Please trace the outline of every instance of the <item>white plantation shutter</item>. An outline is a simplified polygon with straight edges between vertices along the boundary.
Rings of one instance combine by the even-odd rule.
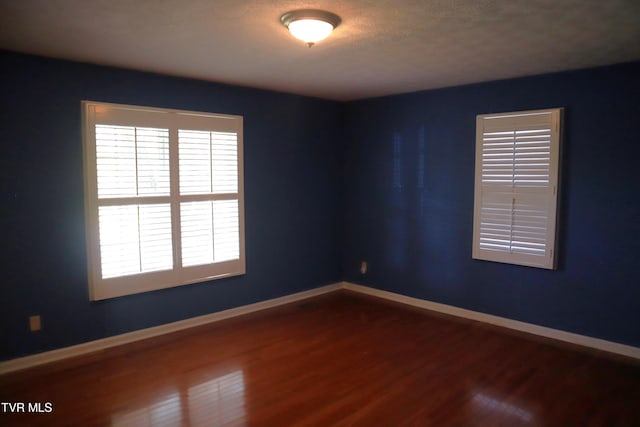
[[[185,202],[180,205],[182,252],[182,266],[193,266],[236,259],[240,256],[239,245],[238,174],[238,145],[237,134],[230,132],[216,132],[180,129],[178,133],[180,173],[180,195],[209,194],[209,200]]]
[[[242,171],[242,117],[227,116],[89,102],[83,102],[85,132],[84,139],[85,156],[87,231],[91,298],[100,299],[158,289],[244,273],[244,245]]]
[[[186,266],[200,265],[210,263],[214,261],[213,238],[213,218],[210,200],[203,202],[196,202],[182,203],[180,207],[182,248],[182,264]]]
[[[101,262],[101,273],[103,279],[153,271],[170,270],[173,266],[171,224],[171,214],[169,204],[151,204],[141,205],[99,206],[99,227]]]
[[[238,193],[238,158],[237,135],[231,132],[211,132],[187,130],[180,129],[179,135],[180,181],[180,194],[227,193]]]
[[[95,139],[98,204],[98,220],[101,261],[101,275],[103,279],[154,271],[169,270],[173,268],[171,217],[169,199],[165,196],[164,203],[140,204],[146,195],[168,196],[170,191],[169,180],[169,133],[167,129],[97,124],[95,128]],[[103,205],[107,200],[109,205]]]
[[[555,268],[555,243],[556,229],[561,109],[477,116],[475,199],[473,258],[552,269]]]
[[[125,126],[118,126],[96,125],[96,156],[98,180],[98,198],[156,195],[169,195],[169,140],[168,129],[140,128]]]
[[[191,266],[236,259],[240,256],[239,246],[238,206],[237,200],[219,200],[215,201],[181,203],[182,258],[182,266]]]

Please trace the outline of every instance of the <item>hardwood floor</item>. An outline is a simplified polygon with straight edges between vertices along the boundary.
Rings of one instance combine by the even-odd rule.
[[[26,402],[52,403],[52,413],[0,413],[0,425],[24,426],[417,426],[640,426],[640,363],[586,351],[483,324],[444,316],[342,291],[301,302],[109,350],[100,353],[0,377],[0,401],[5,402]]]

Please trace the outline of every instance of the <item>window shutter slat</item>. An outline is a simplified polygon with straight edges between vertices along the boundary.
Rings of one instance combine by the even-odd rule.
[[[239,212],[237,200],[222,200],[213,202],[214,236],[213,234],[215,261],[217,262],[238,259],[240,255],[239,238]]]
[[[99,198],[168,195],[169,191],[169,145],[167,129],[145,128],[105,125],[95,125],[96,139],[97,188]]]
[[[140,249],[141,265],[140,271],[145,272],[165,270],[173,269],[172,237],[171,214],[170,204],[154,204],[152,205],[143,205],[139,206]]]
[[[481,210],[480,227],[480,247],[487,250],[499,250],[514,253],[523,253],[541,256],[545,256],[547,243],[547,233],[548,211],[540,206],[545,206],[544,196],[534,195],[511,197],[507,195],[495,195],[489,194],[484,196]]]
[[[103,206],[99,207],[99,223],[102,278],[116,277],[154,271],[167,270],[173,268],[172,251],[171,222],[170,208],[168,204],[145,205]]]
[[[551,141],[551,130],[548,123],[540,123],[541,129],[534,129],[493,132],[484,131],[482,135],[482,184],[510,184],[514,187],[547,187],[549,180],[549,172]]]
[[[170,191],[169,164],[169,141],[167,129],[142,128],[136,128],[137,140],[137,162],[138,184],[138,195],[142,196],[163,195],[168,195]]]
[[[238,157],[237,136],[235,133],[223,132],[212,132],[212,158],[213,180],[212,193],[238,193]]]
[[[215,200],[217,201],[187,202],[181,204],[182,256],[182,266],[192,266],[238,259],[240,255],[239,250],[239,213],[237,200]]]
[[[135,128],[131,127],[95,125],[96,141],[97,185],[98,198],[136,196],[135,133]]]
[[[200,131],[179,130],[179,150],[180,194],[196,194],[211,193],[211,151],[210,132]]]
[[[211,204],[210,200],[202,202],[181,203],[181,210],[182,256],[182,265],[186,267],[191,266],[207,264],[213,262],[213,222]]]
[[[191,130],[179,130],[180,184],[180,193],[185,195],[192,194],[211,194],[238,193],[238,157],[237,134],[229,132],[214,132]]]

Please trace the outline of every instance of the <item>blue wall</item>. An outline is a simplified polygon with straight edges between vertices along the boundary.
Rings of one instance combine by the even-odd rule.
[[[640,63],[623,65],[414,93],[350,103],[345,108],[346,135],[343,260],[343,277],[347,280],[419,298],[640,347]],[[563,148],[559,270],[552,271],[471,260],[474,183],[475,118],[476,114],[547,108],[565,107],[565,136]],[[360,260],[369,261],[369,272],[362,276],[359,271]]]
[[[342,218],[340,207],[342,174],[339,147],[341,141],[342,117],[340,104],[321,100],[197,81],[0,52],[0,113],[1,233],[0,360],[57,348],[205,314],[335,282],[340,279],[340,229]],[[80,101],[84,99],[111,102],[244,115],[247,275],[228,279],[95,302],[88,300],[85,242]],[[35,334],[28,331],[28,315],[41,314],[44,330]]]
[[[0,110],[1,236],[0,361],[192,317],[316,287],[343,279],[403,294],[640,347],[640,185],[637,167],[640,151],[640,63],[400,95],[343,104],[258,90],[42,58],[0,52]],[[85,246],[80,107],[81,99],[243,115],[245,128],[245,181],[247,274],[239,277],[96,302],[88,301]],[[475,126],[476,114],[565,106],[565,134],[562,179],[559,270],[551,271],[471,260]],[[43,332],[28,332],[28,315],[42,314]],[[361,259],[370,262],[367,275],[358,273]]]

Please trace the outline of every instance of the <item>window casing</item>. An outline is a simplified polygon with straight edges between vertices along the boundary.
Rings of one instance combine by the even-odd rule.
[[[477,259],[551,269],[555,269],[557,255],[556,246],[557,214],[562,108],[510,113],[477,115],[475,193],[473,245],[473,258]]]
[[[243,117],[82,101],[85,167],[85,200],[90,296],[92,301],[237,275],[245,274],[243,171]]]

